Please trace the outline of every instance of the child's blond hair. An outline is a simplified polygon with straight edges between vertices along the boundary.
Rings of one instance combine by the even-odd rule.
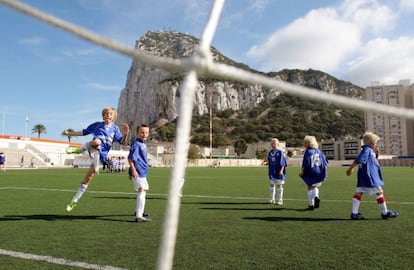
[[[363,136],[363,144],[365,145],[376,144],[379,140],[380,139],[379,136],[371,132],[365,132]]]
[[[318,148],[318,143],[315,136],[312,136],[308,135],[304,137],[304,142],[307,142],[308,143],[310,147],[314,148]]]
[[[112,119],[114,123],[117,118],[117,112],[115,108],[113,107],[107,106],[109,107],[105,107],[102,111],[102,117],[104,117],[105,113],[107,113],[109,111],[113,111],[114,113],[113,119]]]

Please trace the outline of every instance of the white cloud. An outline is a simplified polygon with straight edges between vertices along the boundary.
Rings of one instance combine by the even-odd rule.
[[[98,55],[96,47],[89,47],[91,48],[73,49],[67,48],[63,48],[59,50],[62,55],[69,57],[87,57],[94,56]]]
[[[103,49],[97,46],[92,45],[88,47],[65,47],[53,49],[57,51],[57,54],[53,54],[49,53],[49,60],[56,63],[65,61],[65,62],[78,65],[90,65],[105,64],[111,57],[110,52]]]
[[[267,41],[263,44],[253,46],[248,52],[249,57],[261,60],[263,64],[262,68],[267,71],[272,70],[272,71],[284,68],[311,68],[323,70],[331,70],[336,68],[345,57],[359,46],[360,38],[360,33],[357,27],[340,19],[334,9],[328,8],[310,11],[305,17],[298,19],[286,27],[272,34]]]
[[[265,13],[269,5],[269,0],[243,0],[245,1],[237,0],[231,0],[227,2],[221,15],[219,28],[232,29],[232,31],[237,31],[247,33],[242,29],[240,29],[240,25],[245,24],[246,20],[251,22],[260,17]],[[233,26],[236,25],[236,27]]]
[[[182,4],[185,10],[184,16],[187,21],[197,22],[203,24],[205,24],[209,14],[209,12],[212,6],[212,2],[210,1],[201,0],[197,1],[190,0],[184,1],[181,0],[174,4]]]
[[[248,52],[248,57],[258,61],[264,71],[276,71],[284,68],[317,69],[333,74],[339,78],[350,81],[363,87],[369,85],[371,81],[379,81],[383,83],[397,83],[402,79],[414,79],[414,38],[409,34],[413,31],[405,30],[408,35],[402,36],[398,31],[403,30],[402,25],[406,24],[408,10],[414,11],[414,0],[402,0],[398,2],[389,2],[377,0],[345,0],[336,8],[320,8],[309,11],[304,17],[297,19],[288,25],[271,34],[264,43],[253,46]],[[398,8],[406,8],[405,12],[399,13]]]
[[[251,9],[259,13],[263,12],[266,8],[268,5],[270,1],[268,0],[258,0],[254,1],[250,1],[251,5]]]
[[[85,85],[87,88],[91,88],[96,90],[109,91],[117,91],[119,92],[122,88],[122,87],[118,85],[104,84],[98,83],[94,82],[96,83],[88,83]]]
[[[400,9],[404,11],[413,12],[414,10],[414,0],[400,0]]]
[[[44,44],[46,41],[46,39],[42,37],[30,37],[28,38],[23,38],[18,40],[18,43],[21,44],[25,45],[36,46]]]
[[[397,18],[395,14],[390,7],[383,5],[379,4],[378,0],[361,0],[357,1],[353,0],[345,0],[342,4],[338,11],[341,15],[340,15],[344,20],[354,24],[362,31],[371,31],[375,33],[379,33],[393,28],[395,24]]]
[[[372,81],[379,81],[382,83],[391,84],[395,84],[402,79],[409,79],[413,78],[414,64],[414,38],[402,37],[396,40],[391,40],[382,38],[374,39],[361,48],[360,57],[349,63],[348,73],[344,74],[346,78],[352,78],[352,81],[362,86],[367,86]]]

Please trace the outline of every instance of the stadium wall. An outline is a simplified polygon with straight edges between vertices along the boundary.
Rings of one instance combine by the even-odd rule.
[[[11,168],[17,168],[21,167],[25,168],[34,167],[38,168],[61,167],[73,167],[78,162],[84,162],[82,166],[75,166],[79,167],[89,166],[89,161],[86,157],[82,160],[82,155],[70,154],[66,154],[66,148],[69,146],[76,146],[80,147],[83,144],[62,141],[28,137],[4,135],[0,135],[0,152],[4,152],[6,156],[6,167]],[[256,159],[214,159],[205,158],[201,159],[193,159],[188,161],[188,166],[195,167],[236,167],[263,166],[262,160]],[[381,166],[395,166],[414,167],[414,156],[401,157],[383,156],[379,159]],[[165,162],[162,157],[149,154],[150,164],[154,167],[172,166],[172,160],[169,162]],[[331,166],[349,166],[353,160],[329,160]],[[288,165],[293,167],[301,165],[301,156],[294,158],[288,158]],[[122,150],[111,150],[110,155],[127,157],[128,151]],[[24,163],[22,167],[21,160],[24,156]]]
[[[60,167],[71,166],[75,155],[71,154],[66,154],[65,150],[69,146],[81,146],[81,143],[73,143],[55,140],[50,140],[37,138],[17,136],[7,135],[0,135],[0,151],[6,155],[6,167]]]

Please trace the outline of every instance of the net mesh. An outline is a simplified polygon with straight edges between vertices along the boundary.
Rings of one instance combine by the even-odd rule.
[[[175,59],[151,55],[141,51],[136,50],[118,42],[104,37],[86,29],[63,20],[30,6],[14,0],[0,0],[0,3],[79,37],[97,45],[127,56],[144,65],[169,71],[187,73],[180,87],[183,94],[180,102],[179,115],[176,138],[176,151],[174,157],[174,165],[170,178],[170,184],[166,211],[164,220],[163,229],[157,260],[157,269],[172,269],[173,260],[180,210],[179,182],[185,176],[186,162],[189,145],[190,131],[194,97],[198,76],[203,75],[213,75],[219,78],[230,79],[249,84],[259,84],[271,88],[276,88],[287,94],[298,96],[302,98],[330,103],[367,112],[375,112],[414,120],[414,110],[405,108],[376,103],[328,93],[278,80],[221,63],[213,62],[210,51],[210,46],[219,22],[220,15],[224,5],[225,0],[215,0],[211,8],[209,17],[201,37],[198,50],[189,58]]]

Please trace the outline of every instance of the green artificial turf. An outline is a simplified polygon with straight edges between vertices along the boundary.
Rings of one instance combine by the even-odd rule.
[[[386,167],[382,168],[385,181],[384,189],[389,208],[400,212],[401,216],[395,219],[382,220],[374,196],[364,195],[359,212],[370,219],[365,221],[350,221],[351,202],[356,183],[356,170],[352,176],[345,176],[346,167],[329,167],[329,178],[320,189],[321,207],[314,211],[303,211],[307,206],[306,186],[298,176],[299,168],[288,166],[284,206],[268,205],[269,187],[266,167],[224,168],[188,168],[180,210],[180,214],[173,269],[397,269],[412,269],[414,249],[414,227],[412,221],[414,217],[414,168]],[[150,189],[147,195],[146,209],[153,221],[149,223],[134,223],[135,195],[130,181],[125,173],[101,173],[95,177],[84,196],[73,211],[69,213],[64,212],[66,203],[73,197],[87,169],[8,170],[0,174],[0,249],[85,263],[129,269],[155,269],[162,232],[171,168],[151,168],[148,178]],[[0,269],[83,269],[79,267],[60,265],[50,262],[0,255]]]

